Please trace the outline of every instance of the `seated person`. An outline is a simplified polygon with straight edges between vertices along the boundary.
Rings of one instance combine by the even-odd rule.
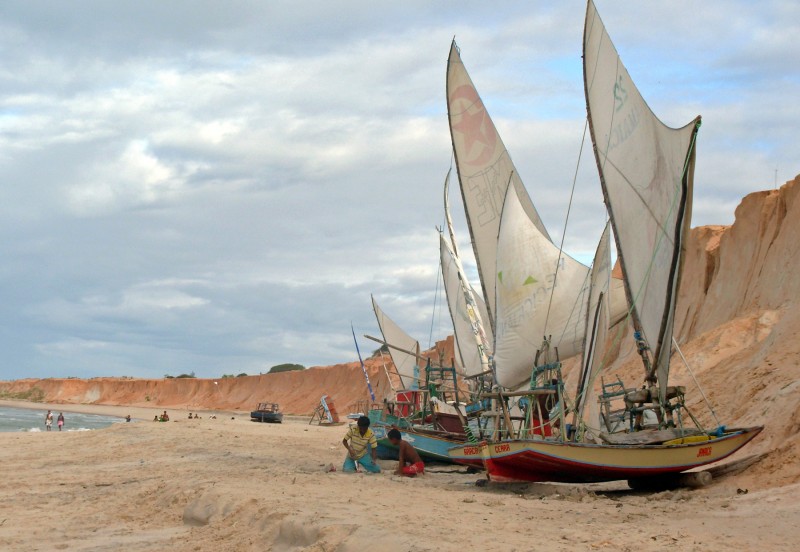
[[[424,465],[417,451],[408,443],[402,440],[402,436],[399,430],[393,428],[388,432],[387,437],[391,443],[399,448],[399,464],[395,474],[402,475],[410,477],[414,477],[418,474],[424,474]]]
[[[169,417],[166,411],[164,411],[160,419],[160,421],[165,422],[169,421]]]
[[[343,472],[352,472],[357,471],[357,463],[371,473],[380,473],[380,466],[376,463],[377,457],[377,441],[373,432],[369,429],[370,421],[365,415],[358,418],[356,427],[351,427],[342,442],[345,447],[348,451],[348,455],[345,460],[343,466]]]
[[[160,421],[158,415],[155,415],[153,421],[156,422]]]

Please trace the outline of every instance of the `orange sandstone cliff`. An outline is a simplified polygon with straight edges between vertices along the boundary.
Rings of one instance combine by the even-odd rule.
[[[33,396],[39,401],[67,404],[91,404],[194,409],[235,410],[251,410],[260,402],[277,402],[284,412],[290,414],[309,415],[318,404],[322,395],[327,395],[334,400],[340,414],[345,414],[355,409],[358,403],[369,399],[369,393],[361,366],[357,361],[325,367],[312,367],[306,370],[242,377],[214,379],[187,378],[151,379],[119,378],[94,378],[86,380],[70,378],[24,379],[0,383],[0,396],[11,397]],[[389,354],[381,357],[364,359],[365,365],[377,402],[393,396],[393,389],[399,386]],[[454,339],[450,336],[422,355],[436,359],[442,358],[450,363],[454,353]]]

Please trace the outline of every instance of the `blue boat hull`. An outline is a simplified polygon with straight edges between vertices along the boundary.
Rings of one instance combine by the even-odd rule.
[[[448,453],[448,449],[464,443],[464,438],[445,434],[432,434],[420,432],[410,429],[400,429],[401,437],[416,449],[424,461],[454,464]],[[393,427],[384,425],[377,425],[372,428],[378,442],[377,454],[380,459],[398,460],[398,449],[388,440],[387,433]]]

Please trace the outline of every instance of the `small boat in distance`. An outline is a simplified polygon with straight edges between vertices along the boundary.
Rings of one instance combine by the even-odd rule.
[[[283,418],[283,414],[279,409],[279,405],[276,403],[263,403],[259,403],[256,409],[250,413],[251,421],[271,423],[282,423]]]

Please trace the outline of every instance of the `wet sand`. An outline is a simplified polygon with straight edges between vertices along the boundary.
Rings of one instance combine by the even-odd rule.
[[[449,466],[430,467],[426,476],[408,480],[390,474],[394,462],[380,461],[385,471],[380,475],[326,473],[325,468],[331,462],[340,470],[344,452],[340,442],[346,427],[317,427],[294,419],[279,425],[251,423],[246,417],[217,414],[217,419],[188,420],[173,410],[171,423],[142,422],[117,424],[107,429],[75,433],[0,433],[0,456],[4,475],[0,493],[0,550],[156,551],[329,550],[433,551],[492,550],[624,550],[795,550],[800,531],[800,505],[795,497],[799,486],[750,488],[746,494],[737,493],[736,477],[724,479],[705,489],[643,494],[628,491],[622,482],[593,486],[537,484],[475,486],[480,476]],[[156,409],[81,406],[80,410],[147,419]]]

